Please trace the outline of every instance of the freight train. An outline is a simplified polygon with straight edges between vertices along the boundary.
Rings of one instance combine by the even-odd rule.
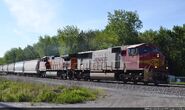
[[[153,83],[157,85],[160,83],[168,83],[168,68],[166,65],[165,57],[159,50],[156,46],[149,44],[143,43],[138,44],[122,46],[113,47],[101,50],[91,51],[79,52],[75,54],[64,55],[59,57],[50,56],[46,56],[40,59],[31,60],[27,61],[22,61],[4,65],[0,65],[0,72],[8,74],[14,74],[30,76],[34,75],[40,77],[57,77],[62,79],[79,80],[98,80],[96,81],[104,80],[108,80],[123,81],[124,83],[131,82],[135,84],[139,82],[143,82],[144,84]]]

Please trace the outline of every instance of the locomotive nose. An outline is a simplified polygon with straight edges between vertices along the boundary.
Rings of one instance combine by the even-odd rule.
[[[153,56],[152,63],[154,68],[159,68],[161,66],[162,62],[162,55],[161,57],[160,53],[157,52],[153,54],[154,58]]]
[[[155,68],[158,67],[156,68],[163,66],[165,61],[163,54],[157,52],[156,54],[155,52],[155,57],[156,61],[154,66]]]

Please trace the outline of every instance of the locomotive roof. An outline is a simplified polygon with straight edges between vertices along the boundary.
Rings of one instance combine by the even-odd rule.
[[[93,51],[86,51],[82,52],[78,52],[78,54],[90,53],[95,52]]]
[[[146,44],[144,43],[139,43],[141,44],[129,45],[128,44],[127,48],[133,48]]]

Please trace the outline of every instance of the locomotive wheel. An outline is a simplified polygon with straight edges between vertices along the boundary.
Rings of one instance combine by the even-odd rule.
[[[74,78],[70,77],[69,76],[69,80],[74,80]]]
[[[82,76],[81,77],[81,72],[77,73],[76,74],[76,78],[78,81],[81,80]]]
[[[77,79],[79,82],[81,78],[77,77]]]
[[[67,75],[65,75],[64,78],[64,80],[67,80]]]
[[[94,81],[94,79],[90,79],[90,81]]]
[[[134,84],[137,84],[137,81],[134,81]]]
[[[66,75],[62,75],[64,74],[60,75],[60,79],[66,80]]]
[[[39,77],[43,78],[47,77],[46,76],[44,72],[40,74]]]
[[[98,79],[97,82],[100,82],[100,79]]]
[[[88,78],[86,77],[85,76],[84,81],[88,81]]]
[[[159,81],[155,81],[154,84],[156,86],[160,85],[159,84]]]
[[[69,79],[70,80],[74,80],[74,74],[71,70],[68,75]]]
[[[65,74],[61,76],[64,78],[62,79],[67,80],[67,75]]]
[[[145,80],[144,85],[148,85],[148,82],[146,81]]]
[[[127,84],[127,81],[126,80],[122,81],[125,83],[123,84]]]

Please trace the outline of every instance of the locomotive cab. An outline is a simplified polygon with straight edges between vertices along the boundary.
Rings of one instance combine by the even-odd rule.
[[[165,56],[160,52],[158,48],[152,45],[148,45],[147,44],[143,45],[139,47],[138,46],[139,58],[139,68],[142,68],[144,73],[144,81],[147,82],[153,82],[157,85],[159,83],[167,83],[168,76],[167,73],[165,61]]]
[[[128,46],[125,46],[121,53],[125,68],[125,74],[126,78],[128,81],[141,82],[152,82],[159,83],[166,82],[168,78],[167,79],[167,74],[164,55],[160,52],[158,48],[153,45],[143,43],[141,44],[132,45]]]

